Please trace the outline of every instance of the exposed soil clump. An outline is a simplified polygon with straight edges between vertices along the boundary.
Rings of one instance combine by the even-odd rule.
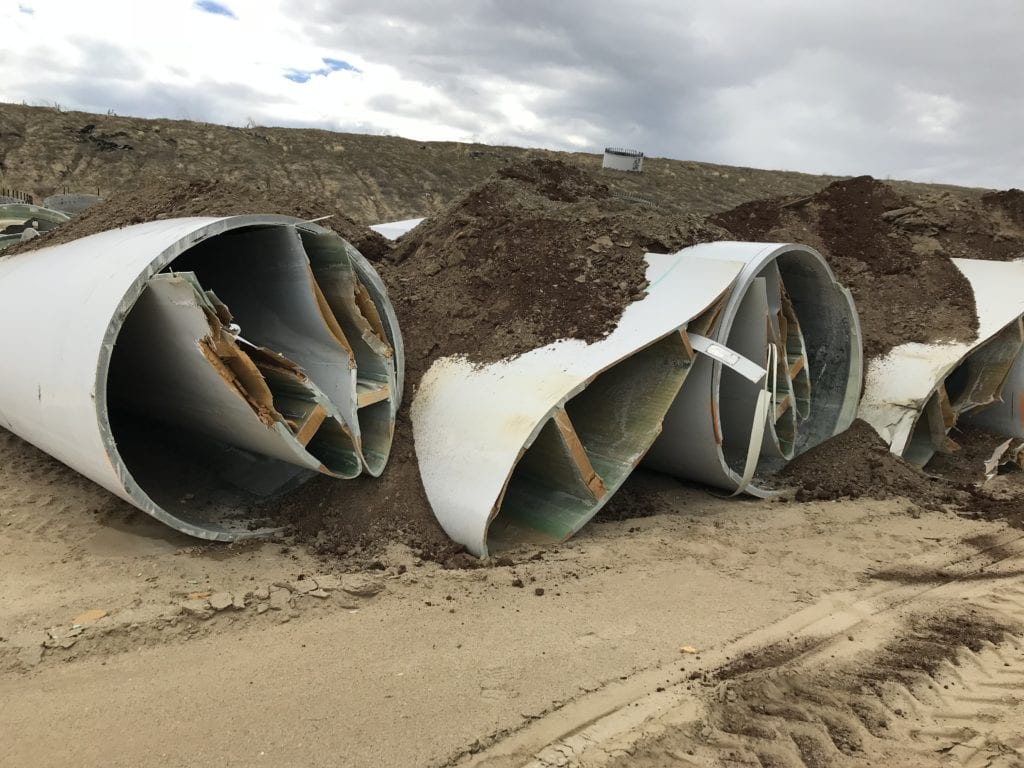
[[[742,239],[804,243],[822,251],[840,281],[853,292],[861,322],[867,359],[880,356],[899,343],[947,340],[968,341],[976,336],[977,323],[970,285],[949,258],[953,255],[935,236],[941,231],[924,213],[932,201],[918,205],[886,184],[865,176],[832,183],[814,195],[795,199],[771,199],[744,204],[710,219]],[[960,201],[977,214],[979,204]],[[969,230],[967,222],[952,222],[958,229]]]
[[[304,220],[330,216],[318,223],[333,230],[349,241],[370,261],[377,261],[391,250],[391,244],[379,234],[352,221],[340,206],[325,203],[323,197],[282,189],[272,190],[235,181],[230,183],[214,179],[194,179],[158,178],[129,191],[114,196],[88,209],[68,222],[41,237],[16,245],[5,251],[6,255],[63,243],[108,230],[161,219],[195,216],[226,216],[259,213],[287,214]]]
[[[985,478],[984,465],[998,445],[1004,442],[1007,438],[970,425],[956,425],[948,435],[958,446],[957,450],[947,453],[938,453],[925,465],[925,470],[930,473],[940,475],[952,483],[965,487],[969,487],[983,482]]]
[[[360,557],[374,554],[387,542],[401,542],[416,551],[421,558],[444,563],[464,549],[448,538],[434,517],[423,488],[414,451],[411,425],[406,404],[399,413],[391,456],[385,471],[379,479],[365,476],[342,482],[323,476],[315,477],[280,500],[274,513],[279,524],[286,524],[297,539],[310,545],[319,553],[344,557]]]
[[[969,499],[962,505],[961,516],[978,519],[1003,521],[1016,528],[1024,528],[1024,508],[1019,501],[1024,490],[1024,473],[1013,466],[1000,469],[1000,474],[989,481],[985,480],[985,462],[992,456],[994,449],[1008,438],[971,426],[955,427],[949,436],[959,445],[959,450],[946,454],[937,454],[926,466],[926,472],[941,475],[953,487],[969,495]],[[1010,448],[1020,444],[1020,440],[1014,440]]]
[[[797,501],[830,500],[845,498],[865,498],[885,499],[902,496],[924,506],[931,507],[948,500],[948,489],[935,487],[936,483],[921,472],[892,453],[885,442],[869,424],[857,419],[848,430],[818,445],[796,458],[785,467],[781,474],[782,481],[797,485]]]
[[[593,522],[615,522],[650,517],[669,512],[672,508],[661,493],[642,478],[636,477],[645,471],[638,470],[625,482],[594,518]]]

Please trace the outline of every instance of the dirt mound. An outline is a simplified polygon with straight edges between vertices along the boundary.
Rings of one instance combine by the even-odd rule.
[[[210,179],[157,178],[125,193],[113,196],[43,236],[7,249],[6,255],[63,243],[108,230],[160,219],[194,216],[225,216],[258,213],[274,213],[309,219],[330,216],[318,223],[335,231],[350,242],[370,260],[378,260],[391,251],[391,243],[377,233],[352,221],[339,206],[324,203],[322,197],[302,194],[295,190],[279,189],[271,190],[260,186]]]
[[[866,176],[836,182],[810,196],[793,199],[778,198],[747,203],[710,219],[742,239],[805,243],[821,251],[842,283],[853,293],[861,321],[866,357],[877,357],[900,343],[945,340],[971,341],[975,336],[977,327],[973,298],[967,281],[951,262],[941,243],[926,233],[931,229],[913,230],[920,211],[910,199],[897,193],[891,186]]]
[[[605,200],[613,196],[610,188],[581,169],[557,160],[537,158],[531,160],[511,164],[499,170],[496,174],[498,178],[523,182],[526,187],[553,201],[562,202],[576,202],[583,199]]]
[[[397,420],[393,451],[383,475],[379,478],[361,476],[353,480],[341,482],[320,475],[281,499],[272,514],[280,524],[286,525],[297,540],[324,554],[358,558],[375,555],[388,542],[401,542],[416,551],[421,558],[444,563],[464,549],[449,539],[434,517],[422,485],[415,456],[407,399]]]
[[[476,361],[494,361],[565,337],[598,340],[614,327],[625,306],[643,295],[645,264],[643,256],[646,251],[669,252],[697,242],[727,238],[725,231],[703,224],[698,216],[666,215],[629,206],[613,199],[607,186],[581,170],[561,162],[537,159],[509,166],[473,189],[441,214],[426,221],[401,240],[390,258],[378,264],[396,307],[406,347],[406,404],[398,416],[393,455],[382,478],[342,483],[315,480],[289,496],[280,512],[302,539],[312,541],[321,551],[351,554],[393,539],[409,543],[426,558],[446,561],[458,552],[435,520],[423,490],[414,453],[408,407],[420,378],[436,358],[462,354]]]
[[[797,501],[903,497],[926,509],[953,509],[962,517],[1003,521],[1016,528],[1024,528],[1024,511],[1019,503],[1024,490],[1024,472],[1010,470],[993,481],[985,482],[985,462],[1006,438],[969,426],[955,428],[950,436],[958,446],[953,452],[935,455],[922,472],[890,452],[883,439],[865,422],[856,420],[849,430],[822,443],[793,460],[780,473],[779,484],[797,486]]]
[[[393,265],[380,265],[392,291],[409,350],[410,381],[415,383],[434,358],[459,354],[481,362],[499,360],[566,337],[596,341],[613,329],[626,305],[642,297],[645,285],[645,251],[670,252],[691,244],[728,237],[722,229],[705,225],[699,217],[671,215],[636,208],[613,198],[609,187],[583,171],[558,161],[536,159],[511,165],[473,189],[438,216],[427,220],[400,241],[392,257]]]
[[[1024,226],[1024,190],[1012,188],[1008,190],[988,193],[981,197],[982,205],[992,209],[1000,209],[1019,225]]]
[[[830,500],[845,498],[868,498],[885,499],[902,496],[928,507],[949,501],[947,489],[935,487],[935,483],[922,473],[890,452],[886,443],[868,423],[857,419],[848,430],[818,445],[790,462],[781,473],[781,479],[798,487],[797,501]]]
[[[942,254],[951,258],[967,258],[989,260],[1009,260],[1024,257],[1024,194],[1019,189],[985,194],[978,203],[972,198],[955,195],[949,192],[929,193],[914,198],[912,208],[893,218],[894,225],[908,233],[919,249]]]

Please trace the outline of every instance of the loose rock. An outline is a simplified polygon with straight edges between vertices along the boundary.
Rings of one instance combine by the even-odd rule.
[[[225,592],[216,592],[211,595],[209,599],[210,606],[216,611],[221,611],[225,610],[233,605],[234,599],[231,593]]]
[[[270,590],[269,603],[270,608],[274,610],[284,610],[290,607],[292,597],[290,591],[286,589],[278,589]]]
[[[204,618],[209,617],[213,612],[210,604],[207,599],[191,599],[184,601],[180,604],[181,610],[184,614]]]
[[[340,578],[334,575],[328,574],[319,574],[313,577],[319,589],[327,591],[335,591],[341,588],[342,583]]]
[[[312,579],[307,578],[294,581],[289,584],[291,591],[297,594],[306,594],[315,590],[318,588],[318,583]]]
[[[384,587],[383,581],[379,577],[375,577],[363,574],[357,574],[353,575],[346,575],[342,583],[342,589],[348,594],[359,597],[371,597],[376,595],[382,591]]]

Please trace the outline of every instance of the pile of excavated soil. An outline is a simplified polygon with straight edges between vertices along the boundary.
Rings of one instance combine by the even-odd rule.
[[[398,416],[391,457],[381,478],[374,478],[364,475],[349,481],[339,481],[323,476],[315,477],[278,501],[274,515],[280,524],[287,525],[297,540],[310,545],[320,553],[348,557],[371,556],[387,542],[401,542],[413,549],[423,558],[443,563],[463,550],[449,539],[434,517],[423,488],[415,456],[407,399]]]
[[[136,189],[112,197],[88,209],[68,222],[38,238],[11,247],[3,253],[8,255],[67,242],[96,233],[160,219],[195,216],[225,216],[260,213],[289,215],[304,219],[331,217],[317,223],[335,231],[354,245],[368,259],[376,261],[391,251],[391,244],[379,234],[353,222],[339,205],[325,203],[323,198],[305,195],[293,190],[275,189],[211,179],[187,179],[165,178],[151,180]]]
[[[809,501],[866,498],[883,499],[903,497],[926,509],[955,509],[961,516],[990,520],[1000,520],[1018,528],[1024,528],[1024,509],[1019,501],[1024,491],[1024,472],[1013,472],[1000,483],[985,483],[984,463],[1006,438],[969,426],[955,428],[951,435],[959,448],[951,453],[936,454],[922,472],[890,452],[884,440],[864,421],[856,420],[849,430],[818,445],[790,462],[780,474],[780,485],[796,486],[797,501]]]
[[[510,166],[476,187],[436,217],[426,221],[402,239],[389,258],[377,264],[396,307],[406,347],[406,403],[399,415],[392,457],[382,478],[341,483],[315,479],[287,497],[280,512],[300,537],[326,552],[355,555],[384,541],[399,540],[419,549],[423,557],[447,561],[458,552],[436,522],[425,496],[416,464],[408,412],[418,381],[436,358],[458,354],[478,362],[494,361],[564,338],[599,340],[614,327],[626,306],[644,294],[645,251],[670,252],[698,242],[728,238],[728,233],[693,216],[664,215],[615,200],[606,186],[581,170],[557,161],[532,160]]]
[[[609,334],[627,305],[643,296],[646,287],[644,252],[671,252],[688,245],[729,237],[725,230],[705,224],[699,216],[669,216],[636,207],[613,197],[608,187],[584,171],[558,161],[536,159],[511,165],[476,187],[436,217],[432,217],[401,239],[388,264],[379,265],[391,287],[409,352],[407,364],[413,385],[435,358],[460,354],[480,363],[510,357],[565,337],[593,342]]]
[[[856,420],[848,430],[818,445],[791,461],[782,471],[780,479],[784,484],[797,486],[797,501],[830,500],[864,498],[886,499],[896,497],[905,497],[924,507],[934,507],[946,503],[954,503],[962,499],[943,483],[932,480],[923,473],[890,452],[888,445],[867,422]]]
[[[860,317],[867,359],[883,355],[892,347],[906,342],[969,341],[976,336],[977,320],[970,285],[950,260],[951,253],[933,236],[933,225],[917,230],[920,209],[890,186],[866,176],[837,182],[808,197],[793,200],[775,199],[751,202],[711,218],[713,222],[730,230],[740,239],[805,243],[821,251],[839,279],[853,294]],[[977,203],[962,201],[964,208],[980,209]],[[955,225],[966,232],[972,227],[965,221]]]

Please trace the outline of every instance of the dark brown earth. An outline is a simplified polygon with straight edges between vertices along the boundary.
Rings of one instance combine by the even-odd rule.
[[[710,218],[742,239],[803,243],[821,250],[840,281],[852,291],[860,317],[866,358],[871,359],[902,343],[944,340],[972,341],[977,328],[972,292],[966,279],[955,267],[941,245],[925,239],[905,222],[916,209],[911,200],[886,184],[865,176],[833,183],[807,198],[756,200]],[[905,211],[904,220],[893,216],[898,211]]]
[[[644,469],[637,469],[633,473],[598,513],[594,519],[595,523],[620,521],[650,517],[667,513],[674,508],[651,481],[658,474]]]
[[[779,474],[779,485],[795,487],[797,501],[817,501],[862,498],[886,499],[902,497],[927,510],[951,509],[965,517],[1004,521],[1017,528],[1024,528],[1024,509],[1018,500],[1024,491],[1024,473],[1013,468],[1003,468],[999,483],[985,483],[984,463],[1006,438],[974,427],[958,425],[949,435],[959,448],[951,453],[937,453],[922,471],[890,452],[886,444],[873,428],[864,421],[856,420],[850,429],[811,449],[790,462]]]
[[[857,419],[847,431],[833,437],[794,459],[781,471],[781,481],[797,485],[797,501],[832,500],[847,498],[870,498],[885,499],[902,496],[925,506],[933,506],[954,500],[944,483],[937,483],[924,474],[889,451],[888,445],[869,424]]]
[[[423,558],[445,563],[463,550],[448,538],[434,516],[426,498],[415,457],[407,400],[398,415],[392,453],[385,471],[379,479],[364,475],[343,483],[319,475],[280,500],[275,511],[278,522],[289,526],[297,541],[309,544],[322,554],[359,558],[374,555],[388,542],[401,542],[413,549]]]
[[[977,519],[1003,521],[1015,528],[1024,529],[1024,505],[1020,502],[1024,494],[1024,472],[1013,465],[1001,467],[999,476],[985,483],[984,462],[990,458],[996,448],[1006,440],[1006,436],[994,434],[975,427],[958,425],[951,431],[950,436],[960,448],[956,452],[945,454],[937,454],[925,467],[928,473],[940,476],[955,489],[969,494],[971,499],[962,505],[961,515]],[[1021,441],[1014,440],[1010,447],[1019,446]]]
[[[1024,472],[1007,467],[998,482],[985,482],[984,463],[1006,438],[969,426],[956,427],[949,435],[959,447],[955,452],[937,454],[921,471],[891,453],[882,439],[867,422],[856,420],[849,430],[822,443],[793,460],[780,473],[779,484],[796,486],[796,498],[799,502],[864,498],[887,499],[903,496],[925,510],[950,509],[965,517],[1003,521],[1017,528],[1024,528],[1024,508],[1019,501],[1024,489]]]
[[[439,215],[421,224],[400,241],[389,264],[379,265],[396,304],[408,349],[407,372],[413,387],[434,358],[462,354],[475,361],[492,361],[518,354],[564,337],[596,341],[613,329],[626,306],[644,295],[645,252],[670,252],[694,243],[727,238],[729,234],[694,215],[672,215],[638,208],[613,197],[608,186],[583,170],[559,161],[536,159],[512,164],[473,189]]]
[[[1006,437],[969,425],[957,424],[948,435],[959,448],[951,453],[937,453],[928,463],[925,468],[927,472],[941,476],[950,482],[965,487],[981,483],[984,479],[984,464],[991,456],[995,448],[1006,440]]]

